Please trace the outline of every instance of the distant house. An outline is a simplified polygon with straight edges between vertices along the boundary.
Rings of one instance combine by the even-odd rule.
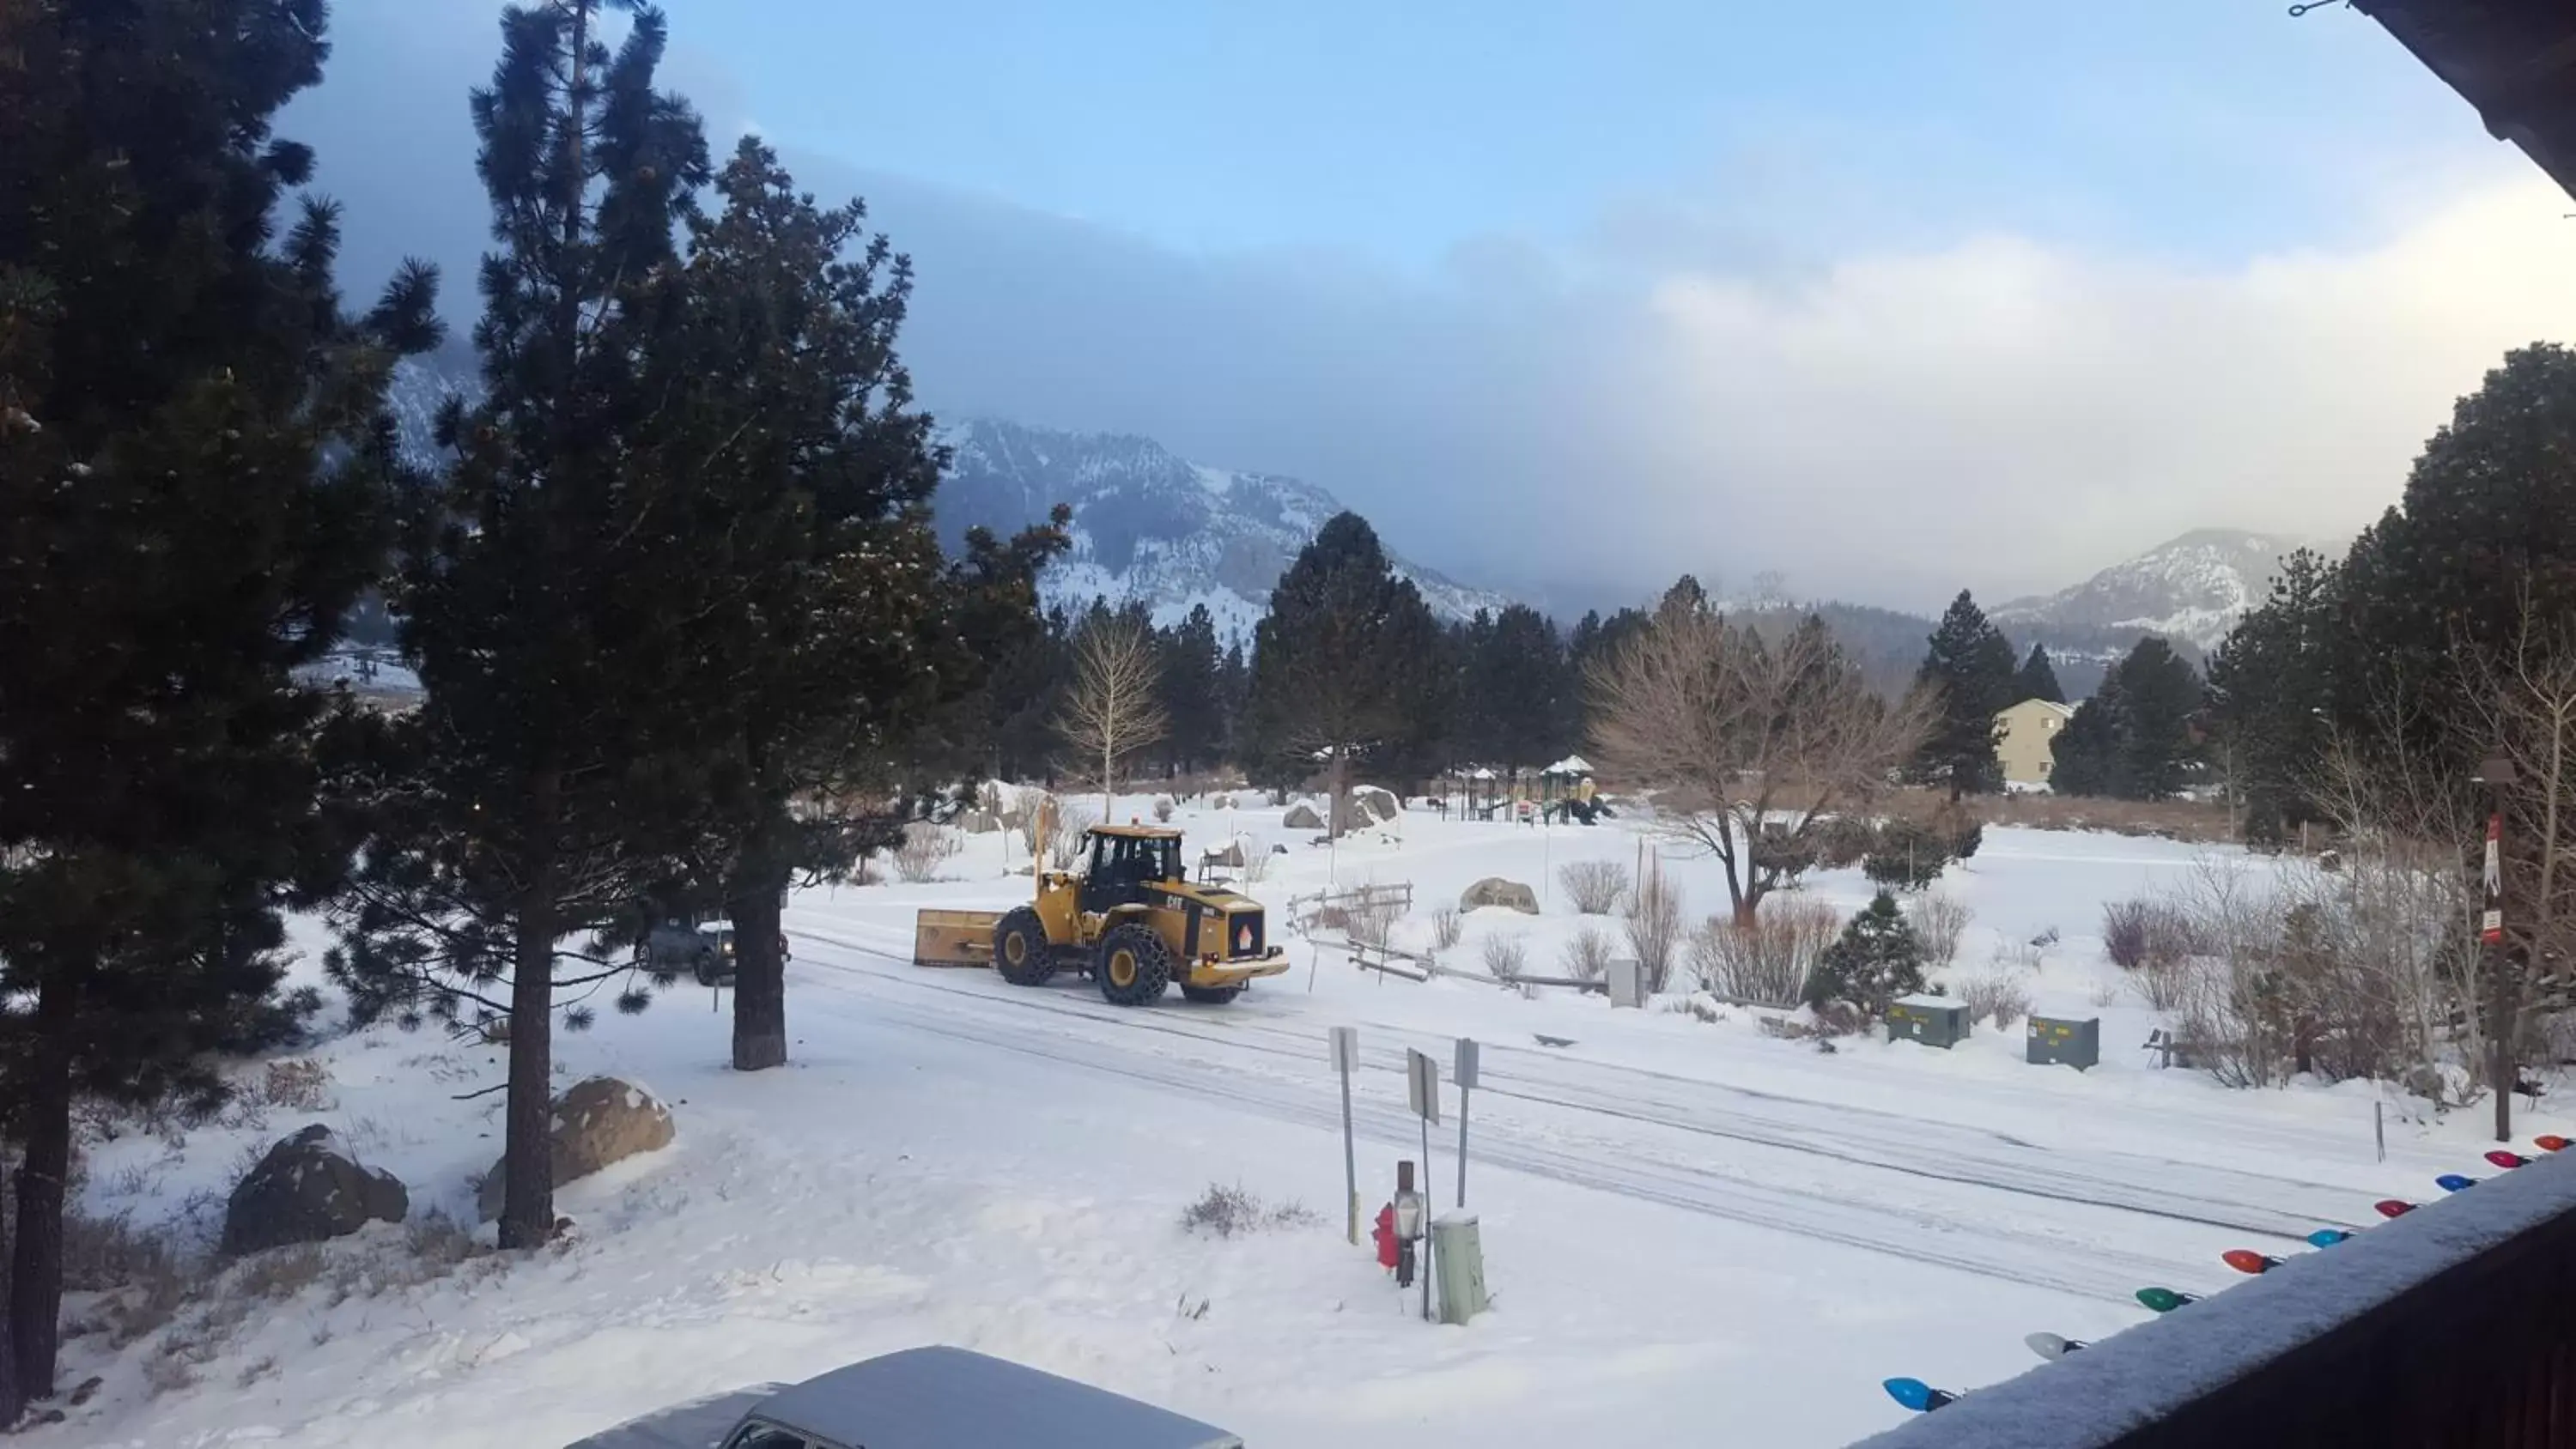
[[[2072,716],[2072,707],[2032,697],[1998,712],[1995,717],[1998,756],[2008,788],[2027,789],[2046,787],[2052,774],[2054,741]]]

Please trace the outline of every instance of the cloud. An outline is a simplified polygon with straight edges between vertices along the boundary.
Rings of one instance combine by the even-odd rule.
[[[827,200],[859,193],[920,273],[905,349],[925,403],[940,411],[1151,435],[1199,461],[1306,476],[1368,514],[1397,549],[1471,582],[1518,589],[1563,610],[1647,598],[1685,568],[1722,581],[1778,569],[1801,592],[1921,608],[1966,585],[1989,598],[2059,586],[2190,527],[2243,526],[2322,536],[2345,533],[2394,500],[2419,445],[2507,347],[2576,333],[2567,200],[2499,148],[2472,184],[2416,183],[2398,222],[2363,243],[2206,266],[2003,231],[1920,243],[1834,182],[1796,190],[1815,167],[1772,167],[1750,193],[1713,172],[1685,196],[1621,195],[1559,237],[1479,237],[1429,268],[1381,265],[1364,249],[1184,253],[1085,221],[786,146],[800,182]],[[451,316],[470,316],[472,264],[487,231],[463,95],[491,66],[490,6],[346,8],[329,80],[282,127],[321,148],[324,183],[348,203],[347,289],[364,297],[402,253],[425,253],[447,266]],[[678,46],[670,79],[699,103],[720,149],[762,106],[714,57]]]

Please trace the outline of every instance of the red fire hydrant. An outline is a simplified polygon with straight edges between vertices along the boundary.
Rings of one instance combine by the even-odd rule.
[[[1375,1220],[1374,1234],[1378,1260],[1382,1268],[1391,1273],[1396,1271],[1398,1265],[1399,1245],[1395,1229],[1395,1206],[1390,1202],[1382,1207]]]

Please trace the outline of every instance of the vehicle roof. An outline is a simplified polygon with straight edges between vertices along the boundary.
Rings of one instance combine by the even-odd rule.
[[[1180,840],[1182,833],[1178,828],[1137,824],[1123,825],[1098,825],[1091,827],[1088,833],[1115,837]]]
[[[961,1444],[993,1449],[1242,1449],[1239,1436],[1139,1401],[1007,1361],[946,1345],[906,1350],[862,1361],[788,1387],[757,1406],[755,1417],[858,1449],[952,1449]]]

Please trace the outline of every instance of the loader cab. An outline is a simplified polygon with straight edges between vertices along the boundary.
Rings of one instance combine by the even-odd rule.
[[[1079,908],[1086,914],[1103,913],[1118,907],[1146,903],[1149,885],[1184,879],[1180,854],[1181,837],[1178,831],[1131,826],[1095,828],[1089,835],[1089,852],[1079,891]]]

